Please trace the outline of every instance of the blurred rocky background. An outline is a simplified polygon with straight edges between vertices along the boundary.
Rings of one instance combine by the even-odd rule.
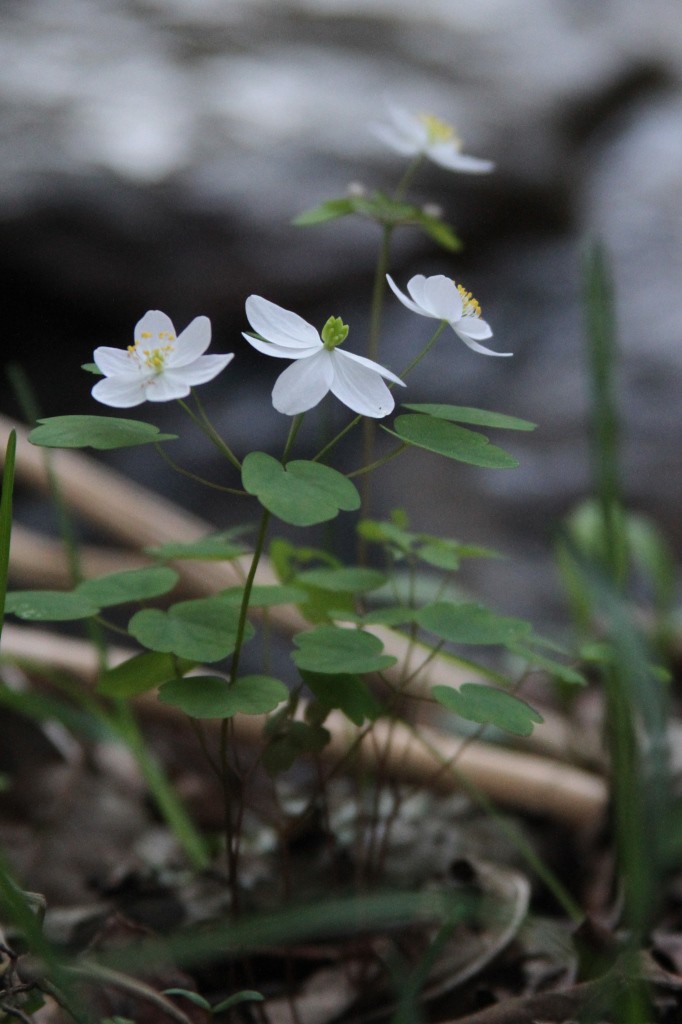
[[[214,350],[238,352],[230,370],[202,391],[212,416],[237,450],[279,448],[286,423],[269,407],[268,392],[281,365],[258,357],[241,338],[244,298],[255,291],[321,325],[331,314],[344,316],[360,349],[379,232],[370,224],[349,219],[306,231],[290,226],[295,213],[344,192],[350,181],[391,189],[402,171],[401,160],[375,140],[367,126],[382,116],[385,95],[413,110],[429,110],[456,125],[470,153],[497,161],[495,175],[465,178],[431,167],[415,183],[417,200],[438,201],[466,244],[454,257],[409,231],[396,238],[391,269],[402,286],[413,273],[449,273],[473,291],[509,360],[488,360],[448,337],[410,380],[410,399],[481,406],[529,418],[540,425],[533,435],[506,435],[502,443],[522,460],[518,471],[473,470],[419,452],[376,475],[377,512],[404,504],[416,527],[498,547],[512,556],[504,562],[478,563],[465,576],[473,591],[502,609],[549,621],[561,608],[551,557],[551,535],[561,517],[589,492],[588,403],[580,294],[580,258],[587,237],[600,237],[610,249],[616,285],[622,358],[619,373],[625,488],[630,505],[653,515],[681,554],[682,408],[682,23],[678,0],[201,0],[2,0],[0,7],[0,251],[4,360],[21,364],[33,382],[43,414],[104,411],[88,397],[92,380],[78,370],[97,344],[126,345],[136,321],[147,308],[163,308],[180,328],[201,312],[213,320]],[[217,524],[241,516],[208,492],[191,497],[162,464],[150,476],[148,451],[142,448],[115,458],[134,475],[195,507]],[[397,370],[429,335],[431,323],[411,315],[390,298],[380,360]],[[173,450],[204,472],[194,435]],[[177,412],[167,407],[136,411],[169,427]],[[17,414],[17,400],[4,382],[2,410]]]

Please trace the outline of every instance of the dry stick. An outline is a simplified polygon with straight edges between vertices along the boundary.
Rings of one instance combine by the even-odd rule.
[[[77,511],[134,549],[172,541],[190,542],[206,535],[212,528],[199,517],[178,508],[115,472],[78,453],[59,451],[53,452],[53,469],[59,476],[63,499]],[[566,821],[593,823],[605,809],[606,789],[602,779],[552,760],[505,750],[482,743],[467,744],[456,770],[493,797],[516,807],[540,810]],[[439,751],[437,759],[420,744],[406,726],[393,726],[380,722],[373,727],[373,735],[359,744],[357,755],[370,771],[391,741],[387,762],[396,778],[427,784],[434,773],[438,787],[457,788],[453,774],[442,772],[442,761],[454,758],[463,742],[428,729],[429,744]],[[203,593],[242,583],[251,559],[245,557],[228,562],[179,562],[176,569],[191,588]],[[0,415],[0,435],[18,429],[17,477],[40,490],[47,491],[48,483],[42,451],[28,443],[25,429]],[[415,662],[405,667],[405,658],[420,658],[419,645],[383,626],[371,630],[382,638],[386,652],[398,658],[398,664],[384,674],[397,680],[412,672]],[[472,675],[447,659],[433,658],[424,673],[417,673],[409,692],[419,694],[438,681],[457,686]],[[358,732],[340,715],[330,717],[332,741],[323,756],[333,762],[357,740]],[[269,621],[282,632],[295,633],[311,627],[295,606],[282,605],[268,608]],[[236,719],[239,736],[255,744],[262,742],[263,719],[257,715]],[[267,560],[263,558],[255,581],[259,583],[279,582]],[[31,631],[32,640],[22,640],[25,655],[38,656],[38,636]],[[19,642],[20,627],[12,628],[5,641],[6,652]]]

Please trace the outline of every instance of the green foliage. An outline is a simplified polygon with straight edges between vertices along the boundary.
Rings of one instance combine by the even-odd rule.
[[[192,542],[169,542],[159,546],[145,548],[146,553],[156,558],[167,560],[191,560],[224,561],[231,560],[245,553],[245,546],[234,539],[236,530],[227,530],[211,534]]]
[[[262,452],[251,452],[244,460],[242,470],[242,482],[246,491],[257,496],[262,505],[270,512],[289,524],[299,526],[309,526],[335,518],[340,510],[353,511],[360,507],[360,498],[356,488],[345,476],[328,466],[313,461],[295,460],[284,466],[270,455]]]
[[[333,626],[321,625],[310,631],[300,633],[293,638],[298,650],[292,653],[292,658],[299,669],[317,673],[336,675],[341,674],[352,674],[381,671],[396,663],[396,657],[382,654],[383,644],[378,638],[369,633],[354,629],[346,629]]]
[[[459,644],[472,645],[508,645],[527,637],[531,632],[531,624],[521,619],[502,616],[479,604],[469,603],[456,604],[448,602],[438,602],[419,609],[414,617],[419,625],[446,641]]]
[[[146,599],[167,593],[174,588],[178,577],[174,570],[164,567],[152,567],[115,573],[98,579],[83,581],[72,591],[15,591],[7,594],[6,610],[25,620],[34,621],[67,621],[88,618],[98,615],[102,608]]]
[[[19,591],[9,592],[6,597],[6,611],[28,621],[69,621],[93,617],[99,613],[100,605],[77,591],[35,591]]]
[[[192,718],[229,718],[238,713],[249,714],[266,714],[289,696],[286,686],[280,681],[267,675],[251,675],[239,678],[232,683],[223,678],[207,676],[192,676],[167,682],[162,685],[159,692],[159,701],[179,708]]]
[[[397,515],[395,509],[389,521],[366,519],[361,520],[357,528],[359,536],[367,542],[381,545],[389,551],[393,560],[398,561],[404,559],[422,561],[433,567],[448,572],[458,569],[462,558],[468,557],[485,558],[500,557],[497,552],[487,548],[464,544],[455,540],[407,530],[407,524],[402,517]]]
[[[252,586],[249,596],[249,607],[260,607],[265,608],[283,604],[299,603],[306,598],[305,592],[301,587],[278,585],[256,585]],[[220,592],[220,596],[233,604],[240,605],[244,595],[244,587],[238,586]]]
[[[297,583],[334,593],[340,593],[357,594],[370,592],[384,586],[387,580],[385,574],[371,568],[353,567],[341,567],[337,568],[315,568],[303,571],[297,575]]]
[[[167,593],[175,587],[179,575],[172,569],[165,567],[147,567],[139,569],[119,572],[95,579],[82,582],[76,589],[76,593],[89,599],[101,608],[137,601],[144,601]]]
[[[477,432],[461,427],[442,418],[421,414],[404,414],[398,416],[394,422],[394,430],[382,429],[410,444],[445,456],[454,460],[486,468],[506,469],[518,466],[518,460],[499,448],[491,444],[486,436]]]
[[[38,421],[40,425],[30,432],[28,439],[34,445],[51,448],[80,448],[91,447],[98,450],[110,450],[176,439],[178,435],[161,433],[157,427],[145,422],[120,418],[83,415],[69,415],[42,419]]]
[[[263,755],[263,762],[268,772],[273,775],[286,771],[301,757],[316,754],[323,750],[330,740],[330,732],[320,724],[299,721],[288,717],[288,709],[284,708],[281,712],[276,712],[266,724],[265,735],[268,742]]]
[[[366,720],[373,721],[378,718],[382,710],[380,703],[373,695],[366,683],[356,674],[341,673],[337,674],[301,671],[302,678],[314,695],[324,718],[330,710],[340,709],[354,724],[360,726]]]
[[[133,616],[128,625],[129,632],[144,646],[154,651],[174,654],[195,662],[216,662],[232,653],[236,645],[239,613],[234,604],[223,597],[215,596],[208,598],[182,602],[173,605],[166,611],[155,609],[144,609]],[[246,640],[253,636],[253,628],[247,623]]]
[[[483,725],[490,725],[515,735],[526,736],[531,734],[535,725],[543,722],[542,716],[526,702],[509,693],[486,684],[464,683],[457,689],[445,686],[434,686],[431,691],[433,698],[444,707],[465,719]]]
[[[403,408],[455,423],[463,423],[485,427],[523,431],[531,431],[536,429],[536,424],[516,417],[476,408],[455,406],[446,404],[418,403],[403,403]]]
[[[149,651],[138,655],[102,673],[98,682],[97,691],[105,696],[123,699],[133,697],[180,675],[194,667],[197,662],[178,658],[174,654]]]
[[[349,196],[325,201],[316,207],[305,211],[294,218],[292,222],[295,226],[304,227],[314,226],[332,221],[348,215],[357,215],[391,229],[401,226],[413,226],[419,229],[438,245],[451,253],[461,250],[461,242],[451,226],[425,208],[393,198],[380,191],[376,191],[369,195]]]

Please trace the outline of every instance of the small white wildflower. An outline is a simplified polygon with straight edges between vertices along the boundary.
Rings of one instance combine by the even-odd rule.
[[[99,347],[94,351],[93,360],[104,376],[92,389],[93,397],[107,406],[122,408],[132,407],[146,401],[160,402],[187,396],[191,387],[211,380],[232,361],[233,354],[203,356],[211,341],[211,328],[209,319],[204,316],[196,317],[178,337],[172,322],[163,312],[154,310],[146,313],[135,327],[134,343],[124,350],[108,347]]]
[[[382,377],[402,386],[404,382],[390,371],[369,359],[337,348],[347,338],[348,328],[338,317],[330,317],[321,333],[299,316],[257,295],[251,295],[246,301],[246,315],[258,338],[244,333],[246,340],[259,351],[273,357],[295,360],[278,378],[272,392],[273,405],[277,411],[290,416],[305,412],[319,403],[329,391],[356,413],[374,418],[382,418],[394,410],[394,400]]]
[[[404,156],[414,157],[422,155],[439,165],[449,170],[477,174],[490,172],[495,168],[492,161],[473,157],[462,152],[462,142],[453,127],[431,114],[415,114],[399,106],[389,102],[387,106],[390,124],[379,123],[372,126],[373,133],[391,148]]]
[[[477,300],[460,284],[443,275],[431,276],[417,275],[411,278],[407,285],[408,296],[400,290],[388,274],[387,280],[392,290],[402,304],[415,313],[438,320],[447,322],[462,341],[473,350],[486,355],[495,356],[509,356],[513,354],[496,352],[481,345],[478,341],[492,337],[493,332],[487,322],[481,319],[481,309]]]

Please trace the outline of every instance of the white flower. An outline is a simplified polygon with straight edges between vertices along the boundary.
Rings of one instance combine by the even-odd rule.
[[[319,403],[329,391],[356,413],[380,419],[392,412],[395,402],[381,377],[403,386],[403,381],[390,371],[369,359],[337,348],[348,334],[348,329],[339,318],[333,317],[328,320],[321,333],[299,316],[259,296],[251,295],[246,299],[246,314],[252,328],[260,337],[243,334],[247,341],[257,350],[270,356],[295,360],[278,378],[272,392],[273,405],[277,411],[292,416],[307,411]]]
[[[468,173],[486,173],[494,170],[494,162],[481,159],[462,153],[462,142],[454,129],[447,123],[430,114],[415,114],[395,104],[387,103],[390,124],[377,124],[372,126],[373,133],[391,148],[404,156],[424,156],[446,169]]]
[[[162,312],[155,310],[146,313],[135,327],[134,343],[125,350],[99,346],[94,352],[94,361],[104,376],[92,389],[92,396],[104,404],[119,408],[128,408],[146,401],[160,402],[187,396],[191,387],[209,381],[228,365],[234,354],[203,356],[211,341],[210,320],[204,316],[196,317],[178,337],[171,320]]]
[[[481,308],[476,299],[460,285],[443,275],[430,276],[418,275],[411,278],[407,285],[408,296],[401,291],[388,274],[387,280],[391,288],[400,301],[410,310],[421,315],[447,322],[462,341],[473,350],[486,355],[497,356],[511,356],[513,353],[502,353],[491,350],[479,344],[479,340],[490,338],[493,333],[488,323],[480,318]]]

